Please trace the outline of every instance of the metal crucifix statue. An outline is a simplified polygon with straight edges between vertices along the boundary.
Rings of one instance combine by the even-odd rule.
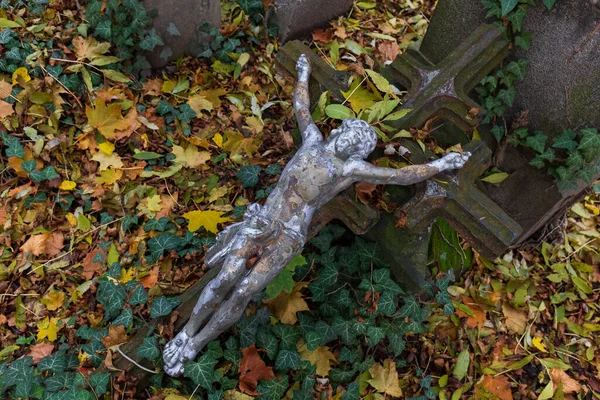
[[[358,181],[376,184],[411,185],[427,179],[445,170],[461,168],[469,158],[470,154],[451,153],[438,160],[422,165],[413,165],[398,169],[376,167],[365,160],[374,149],[377,141],[376,133],[366,122],[356,119],[344,120],[340,127],[332,131],[326,141],[310,117],[308,83],[311,71],[309,60],[302,54],[297,61],[298,80],[294,94],[293,105],[303,141],[302,145],[284,169],[278,182],[263,206],[256,204],[249,206],[242,222],[231,225],[218,234],[215,245],[208,250],[204,263],[209,267],[221,266],[220,272],[203,290],[187,324],[165,347],[163,356],[165,372],[172,376],[180,376],[184,370],[184,363],[194,359],[207,343],[214,339],[238,321],[251,299],[263,290],[302,249],[307,239],[307,233],[314,212],[342,191]],[[251,269],[246,269],[247,260],[255,256],[259,258]]]

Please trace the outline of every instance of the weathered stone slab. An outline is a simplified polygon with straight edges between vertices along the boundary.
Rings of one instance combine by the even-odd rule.
[[[220,2],[216,0],[143,0],[144,6],[150,11],[155,9],[157,14],[153,21],[153,25],[163,42],[164,46],[158,46],[148,55],[148,59],[153,68],[159,68],[164,66],[170,61],[175,60],[184,54],[192,56],[197,56],[201,49],[201,43],[206,41],[210,38],[199,30],[204,21],[214,27],[221,27],[221,11]]]
[[[414,57],[409,53],[402,54],[388,67],[381,72],[393,83],[398,83],[409,90],[403,101],[403,108],[411,109],[410,113],[398,121],[390,124],[399,129],[424,126],[427,121],[434,117],[440,117],[451,122],[464,131],[472,131],[479,121],[476,115],[471,115],[471,110],[481,108],[468,95],[471,90],[508,55],[509,42],[501,31],[492,25],[482,24],[452,52],[434,67]]]
[[[352,4],[352,0],[329,0],[325,1],[315,0],[275,0],[275,7],[276,19],[279,26],[279,37],[283,42],[308,36],[314,29],[319,28],[327,27],[330,20],[343,14],[349,10]]]

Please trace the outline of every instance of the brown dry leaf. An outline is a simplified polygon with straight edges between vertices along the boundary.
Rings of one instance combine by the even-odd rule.
[[[260,357],[254,343],[253,345],[242,350],[243,356],[239,363],[240,380],[239,382],[241,391],[247,394],[255,396],[259,394],[255,391],[258,384],[258,380],[263,379],[269,380],[274,378],[275,376],[271,367],[266,366],[265,362]]]
[[[168,217],[177,203],[179,192],[175,192],[171,195],[167,194],[160,194],[161,203],[161,207],[160,211],[156,214],[155,218],[158,220],[163,217]]]
[[[154,78],[156,79],[149,80],[143,83],[142,82],[143,91],[144,89],[146,95],[155,96],[160,96],[163,83],[163,81],[159,78]]]
[[[0,119],[3,119],[13,114],[14,110],[12,105],[2,100],[0,100]]]
[[[53,353],[54,347],[53,343],[40,343],[31,347],[30,353],[28,355],[33,358],[33,365],[37,365],[41,359]]]
[[[38,256],[45,253],[46,249],[46,243],[48,236],[45,234],[39,234],[35,235],[31,235],[29,238],[19,249],[26,253],[31,253],[36,256]]]
[[[108,336],[101,338],[102,341],[106,348],[109,348],[113,346],[118,345],[125,342],[129,339],[125,332],[125,328],[123,325],[119,325],[115,326],[111,325],[109,328]]]
[[[50,290],[41,298],[41,303],[45,305],[49,311],[54,311],[60,308],[64,304],[65,296],[64,292],[57,290]]]
[[[279,318],[282,323],[294,325],[298,320],[296,313],[302,311],[308,311],[309,309],[308,305],[304,299],[301,290],[308,286],[308,282],[301,282],[296,284],[291,293],[282,292],[281,294],[267,303],[270,311]]]
[[[336,363],[337,361],[334,355],[327,346],[318,346],[314,351],[308,350],[306,343],[300,342],[298,346],[298,351],[302,358],[303,359],[309,361],[312,365],[316,366],[316,372],[318,376],[326,377],[331,369],[331,362]]]
[[[355,184],[355,190],[359,200],[362,204],[368,205],[374,194],[377,188],[377,185],[365,182],[362,182]]]
[[[513,400],[513,396],[510,387],[510,381],[506,377],[502,375],[494,377],[490,375],[485,375],[482,382],[481,381],[481,386],[477,385],[475,396],[476,399],[487,399],[486,395],[488,393],[493,395],[497,398],[501,400]],[[487,393],[483,392],[484,393],[479,393],[481,387],[483,387]]]
[[[506,317],[505,324],[510,331],[519,335],[524,334],[527,323],[527,312],[516,309],[506,302],[502,304],[502,311],[505,317]]]
[[[392,61],[396,59],[400,52],[399,46],[398,46],[397,42],[387,41],[383,41],[378,47],[378,49],[381,53],[383,57],[384,61]]]
[[[131,107],[127,113],[124,119],[128,125],[125,129],[116,131],[115,134],[115,139],[118,140],[129,137],[134,132],[142,126],[142,124],[139,119],[139,116],[135,107]]]
[[[7,97],[12,93],[12,89],[13,87],[9,82],[1,81],[0,82],[0,99],[3,99]]]
[[[82,263],[83,267],[82,275],[88,280],[92,279],[95,275],[100,273],[101,269],[101,262],[93,261],[97,258],[97,254],[100,260],[104,260],[104,254],[102,250],[97,248],[87,253]]]
[[[402,397],[402,392],[399,383],[399,378],[395,363],[389,359],[385,359],[383,366],[379,363],[374,365],[368,370],[372,377],[369,381],[369,384],[375,388],[379,392],[395,397]]]
[[[468,306],[472,311],[474,315],[472,316],[460,310],[456,310],[457,315],[462,318],[467,318],[466,325],[470,328],[474,328],[478,327],[479,329],[483,328],[484,324],[486,321],[486,312],[480,307],[477,304],[472,298],[466,296],[462,296],[462,300],[464,305]]]
[[[312,37],[314,41],[319,41],[323,43],[331,43],[333,40],[334,33],[333,29],[330,28],[325,30],[321,29],[316,30],[312,33]]]
[[[45,247],[45,252],[48,256],[53,257],[60,253],[64,246],[64,234],[61,232],[55,232],[53,233],[48,233],[46,242]]]
[[[334,30],[334,35],[343,40],[347,38],[347,33],[345,27],[342,25],[338,25],[334,23],[332,23],[332,26]]]
[[[582,387],[576,380],[572,378],[563,370],[559,368],[552,368],[549,372],[551,378],[556,388],[561,383],[565,394],[576,393],[581,392]]]
[[[6,224],[7,220],[7,205],[5,204],[0,206],[0,226],[2,226]]]

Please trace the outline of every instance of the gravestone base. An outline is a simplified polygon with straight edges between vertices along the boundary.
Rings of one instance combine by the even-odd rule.
[[[276,21],[279,26],[279,36],[282,42],[290,40],[309,36],[312,31],[318,28],[326,28],[331,20],[343,14],[349,10],[352,4],[352,0],[329,0],[325,1],[315,0],[275,0],[275,5]]]
[[[142,0],[147,10],[156,10],[157,14],[153,21],[153,26],[164,43],[164,46],[158,46],[146,56],[153,68],[160,68],[183,55],[197,56],[200,51],[202,42],[207,42],[211,38],[199,30],[204,22],[218,29],[221,25],[221,9],[219,0]]]

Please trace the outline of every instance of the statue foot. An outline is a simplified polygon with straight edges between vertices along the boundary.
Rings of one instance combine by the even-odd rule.
[[[172,376],[177,376],[179,375],[173,375],[167,371],[171,370],[175,373],[177,373],[178,368],[175,368],[181,363],[181,372],[178,374],[180,375],[183,370],[183,365],[181,360],[184,350],[190,341],[191,337],[187,335],[184,329],[177,334],[173,339],[166,344],[163,354],[164,368],[165,372]]]

